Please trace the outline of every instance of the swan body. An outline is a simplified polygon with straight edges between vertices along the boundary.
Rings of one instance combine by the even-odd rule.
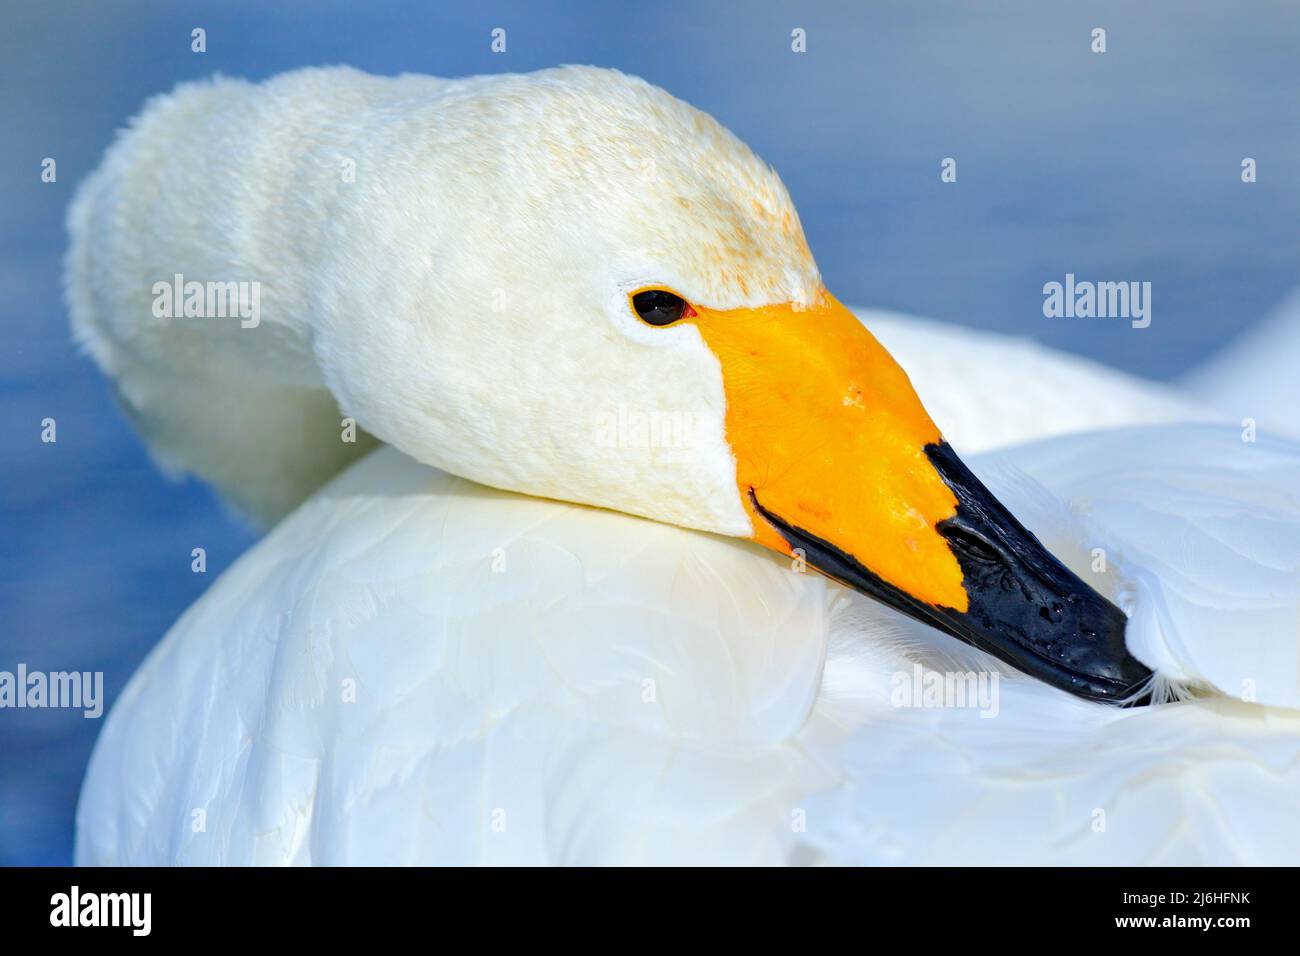
[[[1300,564],[1300,448],[1266,440],[1244,452],[1235,428],[1168,424],[1065,437],[982,455],[976,466],[1051,547],[1086,572],[1098,540],[1111,552],[1102,587],[1123,599],[1134,620],[1130,635],[1160,664],[1207,688],[1199,699],[1124,711],[1076,700],[1003,668],[991,706],[929,707],[897,696],[919,666],[927,673],[998,672],[998,663],[753,545],[602,511],[494,491],[417,464],[390,448],[373,453],[326,487],[237,562],[177,624],[118,699],[93,757],[78,815],[79,863],[285,864],[404,863],[596,864],[633,863],[1292,863],[1300,843],[1300,723],[1295,640],[1267,640],[1294,632]],[[1239,703],[1244,680],[1260,702]]]
[[[940,428],[962,452],[982,452],[1065,434],[1129,425],[1222,420],[1213,407],[1175,390],[1147,382],[1091,361],[1047,348],[1031,341],[880,310],[857,309],[858,317],[902,363]]]
[[[255,85],[229,79],[188,85],[148,105],[71,206],[67,285],[74,330],[165,467],[195,473],[272,531],[179,620],[118,700],[94,753],[78,812],[78,861],[196,863],[493,862],[928,862],[978,852],[981,862],[1275,860],[1297,845],[1293,826],[1253,812],[1252,798],[1283,807],[1295,791],[1297,449],[1267,438],[1246,445],[1235,427],[1177,424],[1208,415],[1178,395],[1036,346],[879,313],[851,314],[824,289],[788,195],[774,172],[711,118],[641,81],[606,70],[566,69],[458,81],[306,69]],[[258,283],[261,309],[252,322],[159,309],[153,294],[175,281]],[[945,699],[969,675],[978,708]],[[1137,711],[1102,707],[1149,697],[1162,704]],[[933,674],[954,685],[927,704]],[[969,470],[952,449],[986,454]],[[1032,839],[1010,837],[1036,811]]]

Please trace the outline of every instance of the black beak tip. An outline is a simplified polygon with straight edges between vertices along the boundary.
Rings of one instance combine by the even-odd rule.
[[[1121,610],[1053,561],[1050,576],[1018,575],[1011,578],[1015,588],[968,587],[970,606],[965,614],[941,608],[950,633],[1051,685],[1088,700],[1132,706],[1148,703],[1152,672],[1128,651],[1125,639],[1127,620]]]
[[[1083,605],[1079,611],[1080,633],[1067,641],[1069,650],[1067,665],[1077,674],[1087,675],[1083,696],[1107,702],[1136,704],[1149,702],[1149,687],[1154,673],[1128,651],[1126,640],[1127,619],[1121,610],[1090,589],[1084,595],[1072,595],[1071,603]]]
[[[928,605],[885,581],[851,555],[765,509],[751,488],[750,497],[757,512],[793,546],[805,549],[809,563],[831,577],[918,620],[931,625],[1052,686],[1088,700],[1124,706],[1148,703],[1153,673],[1130,653],[1125,642],[1126,618],[1122,611],[1057,561],[971,473],[945,442],[926,447],[926,455],[958,499],[956,514],[936,526],[960,564],[967,601],[965,610]]]
[[[1125,638],[1127,620],[1123,612],[1066,568],[988,492],[946,443],[927,447],[927,455],[959,500],[956,514],[936,528],[946,538],[963,571],[963,584],[969,599],[965,613],[940,608],[954,634],[1054,686],[1090,700],[1118,704],[1147,703],[1152,672],[1129,652]]]

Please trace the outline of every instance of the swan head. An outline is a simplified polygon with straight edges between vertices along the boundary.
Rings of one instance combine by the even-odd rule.
[[[869,332],[823,285],[788,193],[775,173],[715,120],[651,85],[608,70],[566,68],[470,83],[427,118],[414,111],[403,155],[390,156],[384,191],[351,223],[379,264],[340,263],[331,311],[382,316],[372,324],[339,321],[316,342],[333,391],[364,427],[419,460],[498,488],[596,506],[759,542],[1074,693],[1103,701],[1130,698],[1150,675],[1124,648],[1124,616],[1047,553],[959,461],[929,417],[903,370]]]

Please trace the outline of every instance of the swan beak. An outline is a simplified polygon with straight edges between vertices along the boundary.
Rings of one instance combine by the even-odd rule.
[[[822,573],[984,651],[1049,684],[1086,699],[1116,703],[1137,702],[1152,674],[1126,650],[1124,614],[1055,559],[959,460],[927,414],[903,370],[849,310],[825,293],[811,306],[784,305],[722,311],[697,308],[693,321],[721,365],[727,404],[726,435],[736,458],[738,491],[752,521],[754,541],[799,558]]]

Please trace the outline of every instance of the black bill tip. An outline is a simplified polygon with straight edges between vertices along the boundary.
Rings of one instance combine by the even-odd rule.
[[[927,456],[958,499],[957,514],[937,526],[961,565],[969,604],[965,614],[948,611],[971,635],[966,640],[1048,683],[1085,698],[1109,702],[1146,702],[1143,693],[1153,673],[1129,652],[1125,641],[1126,618],[1122,611],[1066,568],[998,501],[944,442],[926,447]]]
[[[751,490],[751,500],[757,512],[793,546],[804,549],[808,563],[834,579],[984,651],[1050,685],[1088,700],[1127,705],[1148,703],[1152,672],[1128,652],[1125,640],[1126,619],[1123,612],[1062,565],[1010,513],[964,465],[945,441],[925,447],[926,455],[957,498],[956,514],[936,526],[960,564],[969,605],[965,611],[927,604],[883,580],[853,556],[766,510]]]

